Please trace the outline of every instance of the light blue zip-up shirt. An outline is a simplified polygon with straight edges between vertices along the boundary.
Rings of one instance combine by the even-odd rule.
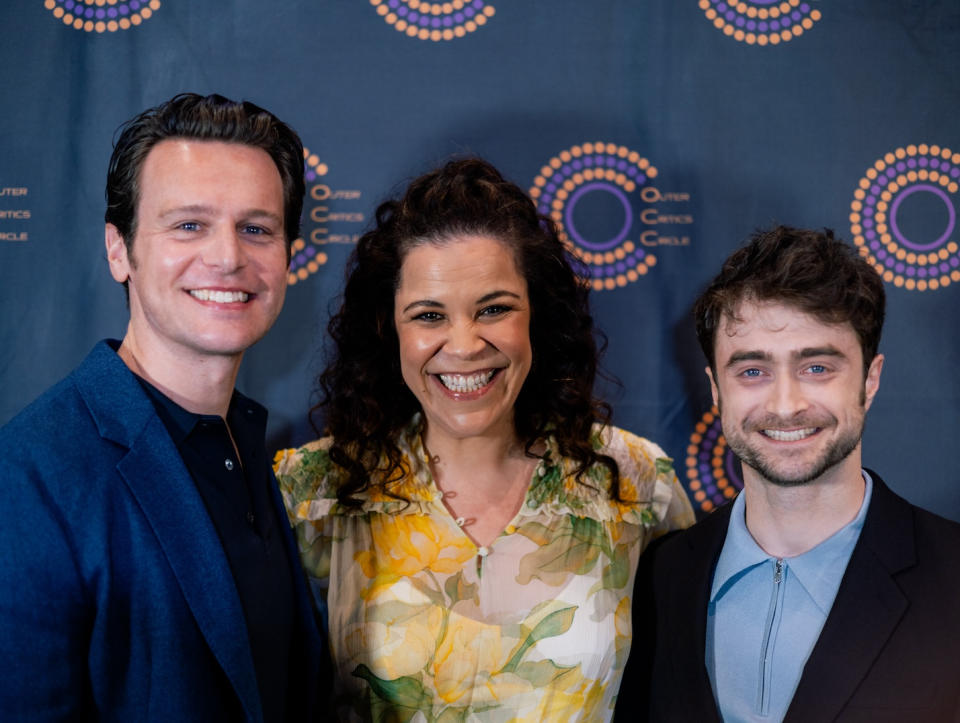
[[[853,520],[814,548],[796,557],[777,559],[764,552],[749,533],[745,521],[745,502],[742,494],[734,501],[726,538],[715,569],[708,607],[705,662],[717,704],[724,721],[782,721],[793,697],[804,667],[830,611],[842,578],[861,531],[872,492],[872,480],[864,470],[865,492],[861,508]]]

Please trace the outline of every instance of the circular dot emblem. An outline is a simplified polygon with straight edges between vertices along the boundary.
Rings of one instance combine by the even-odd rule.
[[[45,0],[43,5],[65,24],[78,30],[100,33],[124,30],[140,25],[144,21],[149,19],[161,6],[160,0]]]
[[[885,281],[897,287],[920,291],[935,290],[960,281],[960,248],[958,244],[956,198],[960,181],[960,154],[938,145],[919,144],[907,146],[888,153],[874,163],[860,180],[851,205],[850,222],[854,242]],[[912,238],[906,230],[909,212],[904,205],[921,199],[942,210],[943,226],[934,238]]]
[[[634,217],[629,196],[649,180],[657,176],[658,171],[649,161],[630,149],[610,143],[595,142],[577,145],[563,151],[542,168],[529,192],[541,213],[553,219],[558,225],[560,237],[581,262],[578,273],[589,280],[594,290],[614,289],[635,281],[648,272],[657,262],[657,257],[629,239]],[[587,239],[575,223],[575,208],[586,195],[600,193],[608,195],[615,205],[622,208],[623,221],[609,237],[600,239]]]
[[[328,262],[328,255],[313,243],[309,243],[301,237],[294,240],[291,247],[291,259],[288,274],[288,284],[293,285],[308,278],[312,274]],[[308,188],[328,173],[328,166],[321,162],[318,156],[312,153],[305,146],[304,151],[304,169],[305,181]]]
[[[495,15],[495,8],[483,0],[452,0],[448,2],[428,2],[424,0],[369,0],[379,15],[397,30],[412,38],[437,42],[461,38],[486,24]]]
[[[718,409],[714,406],[700,419],[691,435],[686,458],[686,484],[689,496],[700,510],[708,512],[732,498],[744,486],[739,473],[734,453],[730,450],[722,433]]]
[[[699,0],[699,6],[716,28],[737,41],[760,46],[777,45],[794,39],[813,27],[822,17],[820,10],[812,9],[809,3],[802,0],[752,0],[748,2],[721,0]]]

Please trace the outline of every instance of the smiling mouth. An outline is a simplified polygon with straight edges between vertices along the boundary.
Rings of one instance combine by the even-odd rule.
[[[201,301],[210,301],[223,304],[230,303],[244,303],[248,301],[250,295],[242,291],[229,291],[202,289],[193,289],[188,292],[191,296]]]
[[[436,374],[436,376],[444,387],[453,392],[462,393],[467,393],[477,391],[488,385],[500,369],[492,369],[467,375],[461,374]]]
[[[815,434],[820,429],[817,427],[810,427],[808,428],[789,430],[765,429],[760,430],[761,434],[776,441],[790,442],[802,440]]]

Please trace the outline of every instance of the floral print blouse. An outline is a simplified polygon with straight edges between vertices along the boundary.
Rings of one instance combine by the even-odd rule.
[[[414,419],[399,441],[407,473],[399,492],[409,503],[370,489],[364,494],[362,508],[349,510],[336,503],[337,469],[328,458],[329,438],[276,454],[276,471],[307,574],[320,608],[326,612],[335,671],[335,703],[340,720],[409,721],[609,721],[631,641],[631,594],[639,554],[653,536],[694,523],[691,507],[664,452],[653,443],[616,428],[595,428],[595,446],[618,461],[622,502],[609,499],[609,474],[604,466],[590,467],[579,484],[571,477],[572,463],[560,457],[551,441],[532,478],[524,502],[511,523],[488,548],[475,546],[442,503],[421,442],[419,419]]]

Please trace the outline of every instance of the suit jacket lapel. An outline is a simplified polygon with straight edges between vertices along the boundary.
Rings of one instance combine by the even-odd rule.
[[[189,607],[211,650],[234,687],[250,720],[261,721],[262,711],[244,614],[226,556],[202,499],[178,452],[140,384],[112,350],[102,343],[77,371],[78,387],[93,415],[103,436],[129,448],[129,452],[118,465],[118,471],[146,516],[180,586]]]
[[[832,608],[818,640],[808,660],[785,721],[833,720],[838,716],[868,672],[908,607],[908,602],[893,579],[894,574],[915,563],[913,521],[909,505],[890,491],[876,474],[871,472],[874,488],[863,530],[849,562]]]
[[[731,505],[729,503],[685,534],[682,556],[677,556],[678,568],[670,576],[673,586],[667,598],[672,609],[667,613],[677,624],[670,624],[670,632],[676,639],[662,642],[672,648],[672,662],[675,679],[690,681],[681,694],[688,698],[686,710],[694,721],[720,721],[705,663],[706,619],[714,565],[724,542],[728,525]]]

